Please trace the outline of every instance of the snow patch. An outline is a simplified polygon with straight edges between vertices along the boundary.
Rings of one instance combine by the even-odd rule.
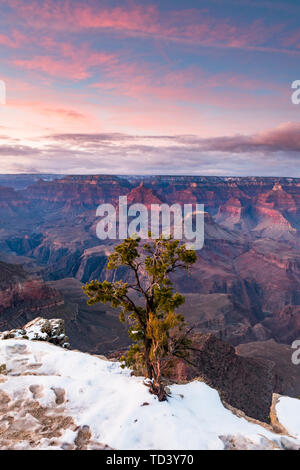
[[[289,433],[290,434],[300,439],[300,399],[296,399],[288,397],[280,397],[276,407],[276,411],[278,419],[280,422]]]
[[[195,449],[224,449],[224,436],[235,437],[236,442],[250,442],[253,448],[271,446],[281,448],[281,436],[270,431],[264,427],[237,416],[223,406],[217,391],[202,382],[196,381],[183,385],[174,385],[170,387],[171,395],[167,402],[160,402],[152,395],[144,384],[144,377],[131,377],[131,370],[120,368],[120,363],[107,361],[85,353],[66,350],[44,342],[13,339],[0,341],[0,364],[6,364],[6,374],[0,384],[0,390],[14,400],[25,393],[28,399],[34,394],[41,406],[55,409],[57,398],[63,396],[63,405],[65,413],[73,419],[77,426],[89,427],[94,441],[103,443],[115,449],[125,450],[156,449],[190,450]],[[289,420],[287,429],[300,439],[299,430],[299,421],[293,420],[289,416],[300,414],[300,401],[292,400],[287,402],[285,399],[279,403],[279,412]],[[68,428],[60,439],[62,449],[74,441],[76,433]],[[41,441],[40,448],[48,448],[49,441]],[[146,402],[150,406],[142,406]]]

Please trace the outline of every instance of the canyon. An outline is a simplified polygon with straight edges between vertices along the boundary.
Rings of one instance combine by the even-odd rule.
[[[117,240],[99,240],[96,235],[97,218],[96,211],[99,204],[110,203],[117,207],[120,196],[127,196],[128,204],[143,203],[148,207],[152,204],[205,204],[205,241],[203,249],[198,251],[198,259],[190,275],[179,273],[173,279],[176,288],[186,296],[186,302],[182,307],[182,312],[198,332],[213,334],[248,355],[255,350],[246,345],[272,343],[274,366],[280,367],[281,348],[300,338],[300,178],[268,178],[250,177],[246,178],[197,176],[114,176],[106,175],[84,176],[26,175],[1,175],[0,182],[0,320],[2,330],[19,327],[41,314],[44,318],[56,317],[64,319],[72,345],[82,350],[99,354],[112,353],[128,346],[126,330],[118,322],[118,312],[105,305],[88,307],[81,286],[92,279],[111,279],[112,274],[106,271],[107,259]],[[127,273],[120,269],[116,276],[126,280]],[[300,395],[299,382],[293,388],[294,394]]]

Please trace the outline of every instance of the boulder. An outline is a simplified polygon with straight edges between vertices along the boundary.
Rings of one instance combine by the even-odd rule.
[[[20,338],[39,341],[45,341],[66,348],[70,347],[69,343],[69,339],[66,335],[65,329],[64,320],[60,319],[50,319],[50,320],[39,317],[27,323],[24,327],[19,329],[15,329],[8,331],[0,333],[0,340],[15,338]]]

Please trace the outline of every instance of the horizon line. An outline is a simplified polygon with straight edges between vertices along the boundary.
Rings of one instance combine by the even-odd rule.
[[[0,176],[15,176],[13,177],[22,176],[38,176],[42,177],[44,176],[69,177],[97,177],[101,176],[114,177],[153,177],[182,177],[199,178],[203,177],[208,178],[258,178],[281,179],[300,179],[300,176],[258,175],[223,175],[201,174],[195,174],[185,173],[173,174],[167,173],[163,174],[147,173],[136,174],[126,173],[73,173],[54,173],[50,172],[40,173],[25,173],[0,173]]]

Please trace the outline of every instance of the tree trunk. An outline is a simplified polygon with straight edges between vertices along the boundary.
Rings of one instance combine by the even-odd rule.
[[[144,341],[145,351],[145,359],[147,371],[148,378],[152,381],[150,385],[150,392],[158,397],[158,401],[163,401],[167,400],[167,394],[164,387],[161,382],[161,376],[160,378],[159,368],[155,367],[150,358],[150,353],[152,345],[152,340],[146,337]]]
[[[153,380],[153,381],[150,387],[150,392],[155,395],[157,396],[159,401],[166,401],[167,399],[167,394],[164,387],[160,381]]]
[[[151,341],[149,338],[145,338],[145,343],[144,341],[145,347],[145,359],[147,371],[148,379],[152,380],[153,378],[153,367],[151,363],[150,356],[151,345]]]

